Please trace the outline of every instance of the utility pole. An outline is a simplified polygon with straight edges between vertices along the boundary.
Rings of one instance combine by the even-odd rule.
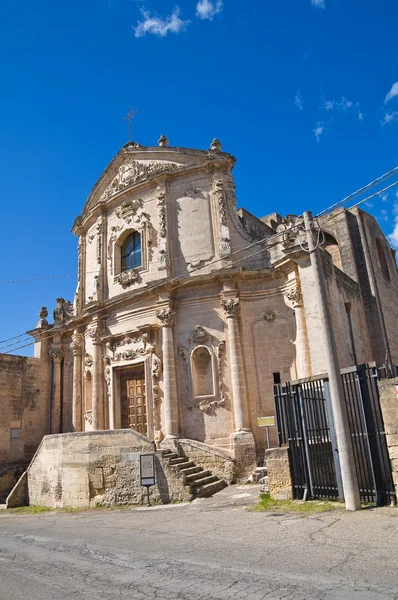
[[[355,468],[353,450],[346,405],[341,377],[330,309],[319,248],[314,238],[314,226],[312,213],[308,211],[304,213],[304,222],[310,256],[314,287],[314,292],[319,312],[319,323],[326,355],[326,368],[328,372],[332,410],[335,427],[346,509],[350,511],[355,511],[361,508],[358,482]]]

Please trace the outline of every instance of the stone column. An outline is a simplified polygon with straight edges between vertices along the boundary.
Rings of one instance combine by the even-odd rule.
[[[75,333],[72,338],[71,348],[73,353],[73,381],[72,404],[72,421],[73,431],[82,431],[82,334]]]
[[[51,425],[50,430],[52,434],[61,433],[61,413],[62,391],[62,368],[63,354],[61,349],[51,348],[49,353],[53,363],[53,368],[51,414]]]
[[[296,339],[295,343],[296,351],[296,363],[297,379],[306,378],[312,376],[312,371],[306,321],[302,295],[299,287],[295,287],[286,294],[286,298],[292,303],[295,312],[296,326]]]
[[[93,430],[98,430],[103,429],[104,425],[103,396],[103,370],[102,347],[102,329],[98,323],[89,333],[93,343],[94,348],[93,353],[92,382],[92,424]]]
[[[163,391],[164,413],[164,429],[165,439],[172,439],[178,437],[178,413],[177,394],[176,375],[174,349],[173,323],[175,314],[170,306],[157,311],[156,315],[162,327],[162,342],[163,364],[163,383],[164,387]]]
[[[239,327],[237,317],[237,310],[239,303],[239,298],[235,297],[231,298],[222,298],[221,305],[224,311],[227,320],[229,344],[229,361],[233,402],[235,421],[235,431],[250,431],[249,426],[246,389],[243,361],[240,340]]]
[[[257,466],[256,448],[253,434],[249,427],[248,405],[243,361],[237,312],[239,304],[239,298],[235,296],[224,296],[221,300],[221,305],[227,318],[228,334],[228,346],[229,368],[231,383],[231,390],[233,402],[235,422],[235,430],[233,434],[234,453],[236,462],[236,474],[238,482],[246,480]]]

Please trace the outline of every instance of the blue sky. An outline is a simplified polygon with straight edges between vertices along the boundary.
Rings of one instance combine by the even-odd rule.
[[[71,0],[67,3],[22,0],[2,3],[0,23],[0,152],[2,225],[0,246],[2,259],[0,281],[76,274],[76,239],[69,230],[101,172],[129,137],[124,117],[131,105],[139,111],[134,121],[134,139],[144,145],[154,145],[164,132],[172,144],[206,149],[215,135],[222,141],[224,149],[237,157],[235,172],[238,203],[259,216],[275,211],[296,214],[308,209],[318,212],[398,164],[398,64],[397,39],[398,3],[394,1],[334,0],[214,0]],[[72,299],[76,282],[73,276],[1,285],[0,308],[0,341],[34,327],[41,305],[54,309],[56,295]],[[370,203],[366,208],[375,215],[392,243],[398,247],[398,222],[395,191]]]

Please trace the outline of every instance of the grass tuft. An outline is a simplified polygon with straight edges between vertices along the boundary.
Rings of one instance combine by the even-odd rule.
[[[344,509],[344,505],[338,502],[322,501],[306,501],[306,502],[295,500],[275,500],[268,494],[260,494],[260,502],[247,510],[257,512],[273,512],[288,513],[303,514],[303,515]]]
[[[47,512],[49,512],[53,510],[52,508],[43,506],[23,506],[21,507],[11,508],[6,511],[8,513],[12,513],[33,514],[37,514]]]

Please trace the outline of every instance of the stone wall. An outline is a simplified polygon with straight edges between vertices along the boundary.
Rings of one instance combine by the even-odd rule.
[[[0,465],[24,463],[28,464],[46,432],[48,425],[48,417],[41,395],[43,384],[41,377],[41,368],[39,359],[0,354]]]
[[[380,401],[383,415],[384,425],[384,430],[386,434],[386,439],[388,447],[392,470],[394,485],[398,496],[398,386],[398,378],[379,381]]]
[[[229,484],[235,482],[235,466],[233,456],[223,450],[203,444],[193,440],[181,439],[176,443],[179,452],[186,456],[190,460],[201,466],[205,470],[210,470],[212,474],[224,480]]]
[[[288,448],[284,447],[279,448],[274,448],[265,451],[264,464],[268,470],[269,492],[272,497],[276,500],[290,500],[292,497],[292,484],[289,461],[289,453]]]
[[[140,485],[139,455],[153,452],[153,444],[145,437],[131,430],[115,430],[103,432],[72,433],[46,436],[28,470],[27,480],[29,504],[61,508],[71,507],[88,508],[97,505],[140,505],[146,503],[146,489]],[[183,481],[177,470],[168,466],[162,452],[155,453],[157,484],[151,488],[151,500],[155,503],[165,503],[190,499],[189,489],[183,485]]]

